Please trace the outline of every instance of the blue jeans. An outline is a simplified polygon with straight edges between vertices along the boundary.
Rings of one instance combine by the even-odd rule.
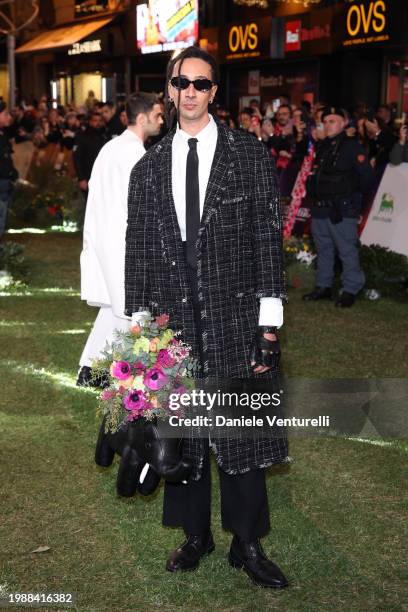
[[[6,226],[8,210],[11,202],[12,190],[12,184],[10,180],[0,179],[0,237],[4,234]]]
[[[354,218],[344,217],[340,223],[334,224],[327,218],[312,218],[312,233],[317,251],[317,267],[316,286],[323,288],[331,287],[334,279],[334,272],[336,250],[342,262],[342,290],[355,295],[362,289],[365,283],[365,276],[360,266],[358,248],[358,219]]]

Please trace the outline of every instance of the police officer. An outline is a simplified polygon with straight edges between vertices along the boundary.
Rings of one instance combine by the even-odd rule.
[[[90,178],[93,165],[102,147],[107,141],[104,132],[101,113],[92,111],[88,121],[88,125],[85,130],[77,135],[73,150],[74,163],[78,178],[78,185],[87,198],[88,192],[88,183]]]
[[[13,183],[18,177],[18,173],[13,163],[12,154],[12,148],[6,131],[12,122],[12,118],[4,102],[0,100],[0,238],[4,233],[7,219],[7,215],[11,200]]]
[[[342,265],[342,288],[335,305],[344,308],[352,306],[358,293],[364,287],[365,277],[359,263],[358,244],[358,219],[361,212],[363,194],[369,192],[373,179],[373,172],[365,150],[358,141],[347,136],[345,131],[348,121],[347,112],[340,108],[328,107],[323,110],[322,118],[326,137],[317,146],[316,158],[313,171],[308,180],[308,194],[312,199],[312,233],[317,251],[317,273],[315,290],[303,296],[306,301],[325,299],[332,299],[332,286],[334,278],[335,254],[339,255]]]

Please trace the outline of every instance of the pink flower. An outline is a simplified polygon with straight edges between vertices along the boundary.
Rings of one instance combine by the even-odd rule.
[[[101,399],[104,400],[108,400],[113,399],[116,395],[116,393],[117,392],[106,389],[101,393]]]
[[[144,379],[144,383],[146,387],[154,391],[158,390],[164,387],[168,382],[168,377],[159,367],[154,367],[146,372]]]
[[[144,392],[139,390],[131,390],[125,397],[123,402],[125,407],[128,411],[133,411],[142,412],[147,406],[147,400]]]
[[[132,367],[134,371],[134,375],[137,376],[141,375],[145,370],[146,369],[144,364],[141,362],[136,362],[132,364]]]
[[[155,321],[159,327],[165,328],[167,326],[169,319],[169,315],[167,314],[163,314],[161,315],[156,317],[155,320]]]
[[[158,354],[157,362],[160,366],[165,368],[169,368],[173,367],[176,363],[176,361],[172,355],[171,355],[167,349],[161,349]]]
[[[176,387],[174,387],[172,391],[172,395],[176,396],[174,395],[180,396],[186,393],[188,393],[188,389],[183,385],[182,386],[181,384]]]
[[[131,374],[131,367],[129,363],[124,361],[114,361],[111,366],[110,371],[111,375],[115,378],[121,380],[125,380],[129,378]]]

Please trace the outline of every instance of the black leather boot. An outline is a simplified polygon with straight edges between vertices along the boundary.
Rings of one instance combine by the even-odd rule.
[[[275,588],[282,588],[288,586],[288,581],[277,565],[276,565],[266,557],[258,539],[249,543],[242,542],[237,536],[233,537],[228,558],[231,566],[238,569],[243,569],[256,585],[264,587]]]
[[[302,298],[305,301],[315,301],[325,299],[331,300],[332,298],[332,291],[330,287],[325,288],[317,287],[311,292],[303,295]]]
[[[340,295],[338,299],[335,303],[336,308],[337,307],[344,308],[348,308],[352,306],[354,304],[355,300],[355,295],[352,294],[348,292],[343,291]]]
[[[166,564],[166,570],[172,572],[193,570],[198,567],[202,557],[209,554],[214,551],[215,547],[211,532],[204,535],[187,535],[187,540],[171,554]]]

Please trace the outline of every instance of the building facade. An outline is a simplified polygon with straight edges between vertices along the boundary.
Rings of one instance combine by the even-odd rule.
[[[131,91],[163,91],[165,84],[165,67],[178,45],[196,43],[211,52],[220,63],[222,78],[218,99],[235,113],[252,98],[258,98],[262,104],[271,103],[284,94],[296,105],[304,99],[338,104],[350,108],[360,103],[373,107],[382,102],[394,103],[400,114],[408,111],[408,3],[400,0],[325,0],[311,3],[292,0],[269,0],[263,9],[230,0],[41,0],[40,31],[26,33],[18,48],[20,89],[30,98],[50,93],[62,103],[82,104],[89,90],[93,90],[98,99],[118,100]]]

